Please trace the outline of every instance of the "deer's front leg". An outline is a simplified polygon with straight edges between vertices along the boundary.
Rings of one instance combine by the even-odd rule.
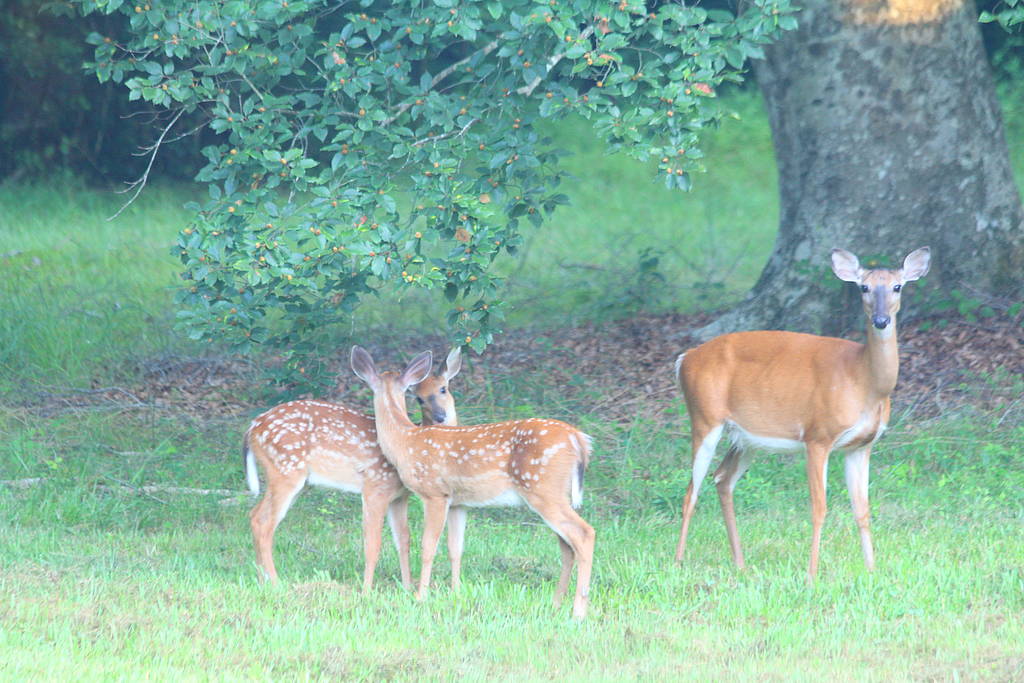
[[[363,507],[364,572],[363,583],[363,593],[368,593],[372,590],[375,568],[379,558],[383,525],[388,504],[388,499],[364,488],[362,499]]]
[[[454,506],[448,510],[448,548],[451,567],[451,585],[453,590],[458,590],[460,586],[461,562],[464,544],[464,538],[467,516],[467,508],[463,506]]]
[[[421,548],[421,573],[419,581],[419,588],[416,595],[418,600],[423,600],[428,592],[433,561],[436,554],[441,534],[445,525],[450,501],[447,497],[440,496],[428,498],[423,497],[424,511],[424,525]]]
[[[810,493],[812,520],[812,536],[811,551],[808,575],[809,581],[813,582],[816,578],[818,567],[822,528],[826,512],[826,493],[827,471],[829,456],[829,445],[807,443],[807,471]]]
[[[407,590],[412,590],[412,583],[409,558],[410,550],[410,535],[408,521],[408,505],[409,497],[407,493],[393,500],[390,504],[387,511],[387,517],[395,545],[398,553],[401,579],[403,587]]]
[[[856,522],[859,528],[861,544],[865,563],[869,571],[874,569],[874,555],[870,530],[870,510],[868,496],[869,472],[870,453],[871,449],[870,445],[849,453],[845,456],[845,478]]]

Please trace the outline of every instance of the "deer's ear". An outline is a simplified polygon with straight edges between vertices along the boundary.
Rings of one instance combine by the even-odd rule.
[[[445,363],[445,368],[442,374],[448,382],[457,375],[461,368],[461,347],[454,347],[447,356]]]
[[[930,268],[930,248],[926,246],[918,249],[907,255],[904,261],[901,276],[904,283],[916,280],[926,275]]]
[[[841,280],[849,282],[859,283],[860,282],[863,271],[856,256],[850,252],[839,248],[834,248],[831,252],[831,257],[832,269],[835,275]]]
[[[373,388],[379,381],[379,375],[372,358],[366,350],[356,344],[352,348],[350,358],[350,364],[353,371],[357,376],[368,384]]]
[[[432,367],[432,352],[426,351],[413,358],[402,372],[399,378],[399,383],[403,390],[413,385],[418,384],[426,379],[430,374]]]

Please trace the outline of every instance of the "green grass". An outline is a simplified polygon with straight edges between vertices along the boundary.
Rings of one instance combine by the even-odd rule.
[[[277,588],[259,588],[248,575],[221,567],[226,559],[245,559],[230,553],[213,556],[207,546],[228,544],[243,528],[208,529],[203,543],[187,533],[124,534],[121,552],[112,554],[93,533],[75,536],[82,563],[27,570],[7,566],[0,582],[5,626],[0,628],[7,677],[88,680],[133,677],[144,671],[149,678],[289,678],[437,680],[551,679],[606,680],[665,678],[703,679],[780,677],[815,681],[828,674],[846,680],[954,679],[1013,680],[1022,676],[1020,609],[1021,575],[1003,559],[1013,540],[990,535],[988,552],[939,555],[926,546],[941,538],[963,539],[963,530],[952,524],[931,524],[931,533],[909,545],[907,555],[870,576],[856,570],[836,570],[809,590],[787,564],[752,569],[740,576],[709,559],[697,559],[678,569],[650,547],[665,546],[675,526],[663,523],[608,525],[603,553],[637,553],[636,561],[605,561],[595,578],[592,617],[582,625],[572,624],[548,605],[556,552],[549,538],[535,538],[527,526],[510,535],[508,524],[472,524],[471,531],[487,537],[471,567],[474,576],[457,595],[441,587],[422,606],[390,584],[365,597],[321,571],[302,575]],[[341,552],[355,548],[335,543],[329,533],[303,539]],[[987,562],[991,571],[962,573],[962,563]],[[525,568],[509,576],[508,563]],[[793,520],[770,519],[773,527]]]
[[[0,283],[0,391],[28,380],[57,385],[81,383],[94,378],[102,382],[125,374],[126,366],[136,359],[172,348],[189,349],[170,329],[174,318],[172,287],[176,281],[176,264],[169,252],[176,233],[188,219],[182,205],[187,198],[183,189],[151,188],[116,220],[108,220],[126,199],[123,195],[86,188],[80,183],[68,178],[51,184],[0,186]]]
[[[122,198],[69,182],[0,188],[0,479],[43,478],[44,483],[23,489],[0,486],[0,679],[58,679],[550,679],[1018,680],[1024,677],[1024,434],[1019,407],[993,415],[962,407],[934,420],[898,419],[873,453],[872,498],[878,571],[865,572],[844,488],[840,455],[833,458],[820,580],[812,588],[804,582],[810,532],[805,471],[798,456],[761,455],[737,489],[737,512],[749,569],[734,571],[711,481],[705,482],[684,565],[673,566],[689,430],[678,406],[657,406],[665,421],[605,424],[583,404],[563,401],[539,371],[492,380],[459,413],[466,422],[552,413],[579,423],[597,442],[583,513],[598,531],[590,619],[579,625],[549,605],[558,572],[558,548],[548,528],[526,510],[474,511],[469,526],[461,592],[447,590],[448,563],[442,550],[431,598],[419,605],[398,586],[395,552],[385,548],[372,595],[358,593],[362,566],[358,498],[319,490],[304,492],[281,527],[275,554],[284,583],[276,588],[257,584],[247,520],[248,498],[131,492],[142,484],[242,490],[238,445],[247,418],[188,414],[160,407],[34,408],[24,400],[40,391],[138,382],[140,365],[154,358],[201,352],[172,332],[176,265],[168,250],[183,222],[190,188],[152,188],[120,218],[107,222]],[[575,203],[534,236],[520,258],[501,262],[514,312],[508,327],[540,327],[628,315],[638,310],[691,310],[725,302],[751,284],[770,249],[778,215],[769,134],[755,98],[730,99],[743,116],[709,135],[709,172],[688,196],[663,191],[645,166],[602,154],[574,122],[553,129],[575,152],[568,191]],[[439,301],[386,297],[360,312],[352,327],[362,334],[420,334],[438,329]],[[1024,165],[1022,111],[1007,106],[1007,128],[1018,172]],[[655,269],[665,281],[652,289],[635,268],[647,247],[664,248]],[[580,370],[586,391],[606,391],[594,383]],[[414,539],[422,520],[413,504]]]
[[[358,593],[361,554],[358,499],[315,489],[301,496],[278,533],[276,557],[284,583],[273,588],[257,584],[244,502],[175,494],[139,495],[99,487],[117,482],[239,488],[237,454],[218,439],[226,424],[207,424],[204,431],[183,430],[172,420],[92,419],[86,425],[58,422],[49,436],[36,435],[16,446],[22,466],[5,461],[0,477],[46,475],[50,482],[24,491],[0,490],[0,646],[6,678],[104,679],[145,675],[155,678],[238,678],[471,679],[774,678],[862,680],[938,679],[1009,680],[1024,676],[1024,473],[1016,463],[1024,443],[1024,428],[994,429],[991,420],[962,418],[925,429],[898,426],[876,450],[873,493],[878,571],[869,575],[863,566],[837,460],[831,473],[821,579],[811,588],[804,581],[810,526],[802,464],[792,457],[761,456],[736,492],[749,570],[734,571],[711,485],[706,487],[693,525],[687,560],[678,568],[671,562],[679,524],[676,507],[687,477],[680,466],[681,430],[641,424],[626,428],[589,423],[598,445],[582,513],[599,530],[590,618],[579,626],[549,605],[558,570],[556,545],[550,531],[526,510],[474,511],[469,525],[462,591],[451,593],[443,551],[435,575],[437,588],[423,605],[397,586],[397,561],[390,546],[383,554],[373,595]],[[54,459],[47,440],[76,444],[77,457]],[[146,446],[128,456],[113,453],[133,444],[127,432]],[[413,505],[414,534],[421,523]]]

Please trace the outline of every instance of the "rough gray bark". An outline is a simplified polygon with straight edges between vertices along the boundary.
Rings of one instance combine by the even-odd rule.
[[[873,256],[896,267],[905,254],[922,245],[932,246],[933,263],[927,287],[1019,296],[1024,286],[1024,213],[1009,161],[1001,117],[971,0],[896,1],[892,0],[803,0],[799,29],[784,36],[755,67],[770,118],[779,172],[780,226],[773,254],[748,299],[699,332],[706,337],[739,329],[790,329],[834,334],[847,327],[859,311],[828,271],[828,252],[834,245],[855,252],[867,266]]]

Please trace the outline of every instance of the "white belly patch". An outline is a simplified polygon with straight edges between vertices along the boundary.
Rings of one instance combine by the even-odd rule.
[[[457,500],[453,500],[452,504],[454,504],[470,507],[511,507],[518,506],[523,504],[523,500],[519,494],[513,489],[508,489],[492,499],[481,501]]]
[[[351,482],[332,479],[319,475],[314,472],[310,472],[306,482],[311,485],[331,488],[349,493],[361,493],[362,489],[361,485]]]
[[[803,442],[790,439],[762,436],[749,432],[730,420],[727,424],[730,441],[742,449],[755,448],[773,451],[796,451],[804,448]]]

